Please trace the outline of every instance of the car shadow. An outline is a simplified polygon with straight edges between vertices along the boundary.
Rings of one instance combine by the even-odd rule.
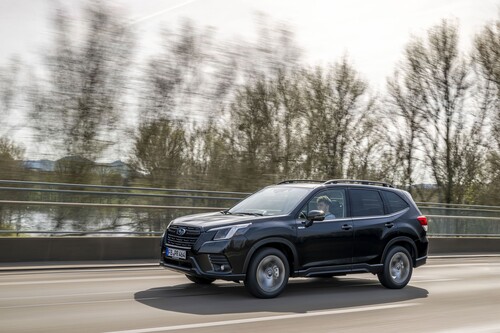
[[[148,306],[161,310],[184,313],[203,315],[258,312],[285,312],[304,313],[308,311],[328,310],[359,306],[376,305],[426,298],[428,294],[427,290],[409,285],[402,289],[392,290],[382,287],[376,279],[364,278],[334,278],[291,279],[283,293],[275,299],[256,299],[248,293],[243,285],[230,282],[217,282],[211,285],[198,285],[190,283],[173,286],[150,289],[138,292],[134,296],[136,301]]]

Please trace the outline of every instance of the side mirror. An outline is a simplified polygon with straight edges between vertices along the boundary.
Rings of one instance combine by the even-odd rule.
[[[314,221],[323,221],[325,217],[325,215],[324,211],[320,210],[311,210],[307,215],[305,226],[308,227],[312,225]]]

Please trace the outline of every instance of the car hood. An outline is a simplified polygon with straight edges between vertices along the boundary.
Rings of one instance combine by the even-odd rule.
[[[262,222],[272,220],[275,216],[264,216],[242,215],[226,215],[220,212],[215,213],[205,213],[190,215],[182,217],[177,218],[172,221],[171,225],[179,225],[197,227],[201,228],[204,231],[215,227],[219,227],[236,224],[243,223],[253,222],[257,221]]]

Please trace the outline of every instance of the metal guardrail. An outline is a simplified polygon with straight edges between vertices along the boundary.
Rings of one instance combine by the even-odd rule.
[[[172,189],[160,188],[138,187],[121,186],[111,185],[105,185],[83,184],[63,183],[41,182],[29,181],[7,180],[0,180],[0,184],[9,184],[46,186],[65,187],[95,188],[108,189],[115,189],[138,190],[148,191],[171,192],[198,193],[209,194],[217,194],[238,195],[242,195],[246,196],[252,193],[237,192],[217,191],[198,190],[184,189]]]
[[[92,235],[161,235],[164,228],[172,218],[195,212],[224,210],[226,203],[236,203],[250,194],[243,192],[211,191],[184,189],[174,189],[83,184],[57,183],[8,180],[0,180],[0,207],[22,207],[30,212],[49,209],[49,216],[54,210],[95,208],[99,210],[113,210],[117,219],[124,218],[119,214],[124,214],[126,219],[133,219],[138,217],[148,222],[152,213],[158,221],[144,229],[144,221],[135,223],[136,230],[117,230],[125,228],[132,228],[130,222],[115,226],[116,230],[108,230],[112,227],[94,222],[95,226],[80,226],[83,230],[73,230],[74,226],[69,229],[60,230],[61,224],[55,231],[50,225],[49,221],[40,222],[37,231],[19,224],[12,230],[0,230],[0,234]],[[500,237],[500,206],[488,206],[457,204],[447,204],[427,202],[416,202],[423,214],[429,217],[429,235],[434,236],[452,235],[458,237],[474,236],[489,237]],[[13,194],[3,200],[4,193],[18,193],[22,196],[37,200],[12,200]],[[107,199],[109,203],[83,202],[95,197],[101,201]],[[140,203],[127,202],[132,198]],[[87,210],[82,213],[89,215],[92,211]],[[52,200],[41,200],[47,197]],[[72,203],[70,199],[77,200]]]
[[[477,207],[481,209],[490,208],[492,208],[498,211],[500,211],[500,206],[477,205],[463,204],[452,204],[444,203],[424,202],[416,202],[416,203],[419,207],[428,206],[450,207],[454,208],[469,207]]]
[[[0,230],[0,234],[50,234],[63,236],[68,235],[76,236],[89,235],[141,235],[160,236],[164,233],[162,232],[153,231],[149,232],[138,232],[116,231],[84,231],[86,232],[80,231],[28,231],[6,230]]]
[[[246,197],[249,193],[221,191],[214,191],[103,185],[38,182],[11,180],[0,180],[0,214],[2,207],[9,207],[13,210],[23,211],[24,217],[19,213],[16,219],[22,222],[13,224],[11,228],[0,228],[0,234],[8,235],[19,234],[74,235],[108,234],[125,235],[160,235],[170,220],[181,215],[198,212],[206,212],[223,210]],[[36,218],[36,226],[25,221],[34,216],[40,212],[45,212],[44,218]],[[98,215],[91,219],[83,218],[91,214]],[[60,224],[52,223],[58,217]],[[100,215],[95,212],[105,212]],[[85,208],[95,208],[89,210]]]
[[[30,201],[22,201],[4,200],[0,200],[0,204],[22,205],[43,206],[57,206],[80,207],[90,207],[113,208],[132,208],[155,209],[177,209],[200,210],[224,210],[228,207],[210,207],[188,206],[171,206],[149,205],[140,205],[118,204],[109,204],[87,203],[65,202],[52,202]]]

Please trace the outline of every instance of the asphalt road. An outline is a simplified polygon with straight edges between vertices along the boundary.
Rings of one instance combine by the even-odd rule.
[[[382,287],[374,275],[362,274],[342,277],[315,279],[291,279],[285,292],[279,298],[268,300],[256,299],[247,294],[243,285],[227,282],[218,282],[209,286],[194,285],[183,276],[160,268],[90,269],[8,272],[0,272],[0,332],[218,332],[301,332],[500,332],[500,257],[430,259],[427,265],[415,270],[410,285],[401,290],[389,290]]]

